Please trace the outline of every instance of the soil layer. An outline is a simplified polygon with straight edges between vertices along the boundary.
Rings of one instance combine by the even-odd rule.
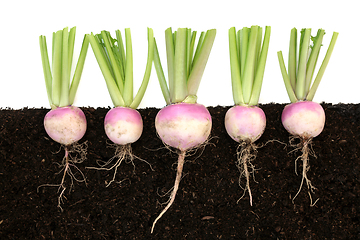
[[[323,104],[327,118],[324,131],[312,141],[312,148],[316,156],[310,156],[309,178],[317,189],[312,197],[319,200],[312,208],[306,185],[293,203],[292,199],[299,187],[302,176],[295,173],[295,160],[301,153],[289,145],[289,135],[281,124],[280,118],[284,104],[267,104],[261,106],[267,115],[267,125],[264,133],[257,143],[259,147],[257,157],[253,162],[256,172],[250,182],[254,206],[250,206],[248,193],[238,202],[243,192],[239,185],[239,172],[235,164],[238,144],[227,135],[222,121],[229,107],[208,107],[213,119],[213,127],[209,144],[186,157],[182,180],[174,203],[156,225],[154,233],[150,234],[152,222],[162,210],[169,195],[163,196],[172,188],[175,177],[177,154],[166,149],[155,133],[154,120],[159,108],[139,109],[144,121],[144,131],[139,141],[132,145],[133,154],[151,164],[153,170],[143,161],[135,158],[134,163],[122,163],[115,178],[120,182],[105,186],[111,180],[113,171],[102,171],[85,168],[96,166],[99,161],[108,161],[116,150],[111,147],[104,132],[103,123],[104,117],[109,108],[82,108],[88,120],[88,130],[80,143],[87,142],[88,147],[87,160],[77,166],[86,176],[86,183],[76,183],[70,192],[68,178],[62,212],[57,206],[59,193],[57,187],[38,187],[43,184],[59,184],[62,177],[59,166],[64,155],[64,149],[48,137],[43,127],[43,119],[49,109],[24,109],[18,110],[4,109],[0,110],[0,239],[360,239],[360,104]],[[76,169],[71,168],[76,177],[80,177]],[[298,160],[298,170],[302,166]]]

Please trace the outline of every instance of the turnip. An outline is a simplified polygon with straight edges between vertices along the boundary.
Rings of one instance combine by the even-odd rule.
[[[75,163],[79,163],[85,160],[86,154],[86,141],[82,146],[76,143],[84,136],[87,127],[86,118],[82,110],[78,107],[72,106],[80,80],[85,61],[89,43],[87,36],[84,37],[77,65],[70,85],[71,71],[75,39],[76,28],[74,27],[68,31],[68,27],[53,33],[52,54],[52,66],[50,66],[45,35],[39,37],[42,62],[48,98],[52,110],[47,113],[44,119],[44,126],[46,131],[50,138],[59,143],[65,148],[65,154],[61,166],[64,171],[62,180],[60,184],[46,184],[41,186],[58,186],[61,193],[58,199],[58,206],[61,210],[61,204],[63,195],[66,189],[65,184],[65,178],[67,174],[71,179],[70,191],[74,180],[81,181],[85,181],[85,177],[75,165]],[[70,169],[71,165],[80,172],[82,179],[77,179]],[[82,157],[71,159],[69,153],[74,151],[80,153]]]
[[[146,68],[142,83],[138,91],[137,95],[133,98],[133,65],[132,46],[130,29],[128,27],[125,31],[125,49],[120,30],[116,30],[116,39],[112,38],[108,31],[103,31],[99,34],[94,35],[93,32],[89,37],[92,48],[107,85],[110,96],[115,107],[108,111],[105,117],[104,124],[105,132],[109,139],[114,143],[116,148],[114,157],[113,157],[99,168],[89,167],[93,169],[110,170],[115,169],[112,180],[106,185],[108,186],[115,181],[117,170],[123,160],[129,159],[131,163],[135,155],[132,154],[131,144],[137,141],[141,136],[143,129],[143,122],[140,114],[136,109],[140,103],[145,93],[149,80],[152,66],[154,51],[154,40],[152,28],[148,28],[148,55]],[[115,160],[115,163],[111,163]]]
[[[206,141],[210,135],[212,124],[212,120],[210,114],[205,106],[197,103],[197,91],[208,59],[216,34],[216,29],[209,30],[205,33],[201,33],[195,53],[194,48],[196,37],[196,32],[186,28],[179,28],[174,34],[169,27],[165,32],[166,48],[167,52],[168,80],[168,85],[167,85],[161,64],[157,47],[155,42],[154,63],[160,84],[167,106],[160,110],[157,115],[155,121],[156,130],[161,140],[168,146],[177,149],[179,153],[175,183],[168,202],[166,206],[153,223],[151,230],[152,233],[157,222],[173,203],[180,183],[186,152],[190,150],[198,147]]]
[[[310,206],[316,205],[317,199],[313,204],[311,194],[316,189],[308,178],[307,173],[309,169],[309,155],[311,152],[311,143],[312,139],[320,134],[323,130],[325,123],[325,113],[321,105],[312,101],[319,84],[329,61],[339,33],[334,32],[326,54],[315,79],[312,84],[312,80],[319,54],[325,32],[323,29],[319,29],[316,36],[312,37],[310,28],[302,29],[300,39],[300,48],[298,54],[299,56],[297,60],[297,28],[291,29],[288,68],[288,74],[285,66],[283,56],[281,51],[278,52],[278,57],[283,78],[288,95],[292,103],[286,106],[283,111],[281,118],[283,126],[291,135],[291,139],[300,138],[300,143],[295,147],[302,150],[302,155],[297,158],[295,162],[295,171],[297,159],[301,159],[302,163],[302,180],[298,191],[293,198],[293,202],[299,193],[305,180],[310,198]],[[310,39],[313,43],[310,47]]]
[[[264,74],[267,55],[269,45],[271,28],[268,25],[265,29],[265,33],[263,43],[261,43],[262,37],[262,28],[258,26],[253,26],[250,28],[244,27],[236,33],[235,27],[229,28],[229,43],[232,83],[233,97],[235,105],[228,110],[225,116],[225,127],[228,134],[231,138],[240,144],[237,153],[237,160],[236,164],[241,174],[239,180],[239,186],[241,177],[245,176],[246,180],[246,184],[243,195],[239,200],[243,197],[248,190],[250,201],[250,205],[252,205],[252,196],[250,186],[250,173],[248,166],[254,171],[254,167],[252,163],[256,156],[257,148],[255,141],[259,139],[265,130],[266,122],[266,116],[262,109],[257,106],[260,94]]]

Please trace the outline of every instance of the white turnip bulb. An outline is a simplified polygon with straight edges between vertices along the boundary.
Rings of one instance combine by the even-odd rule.
[[[80,140],[84,135],[86,131],[87,127],[86,117],[81,109],[77,107],[73,106],[69,106],[65,107],[59,107],[50,111],[45,115],[44,122],[44,126],[47,133],[53,140],[63,145],[68,146]]]

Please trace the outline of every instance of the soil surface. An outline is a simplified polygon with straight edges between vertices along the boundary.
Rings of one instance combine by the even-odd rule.
[[[65,196],[62,204],[63,212],[58,206],[58,187],[38,187],[43,184],[59,184],[62,177],[60,165],[64,155],[64,148],[47,136],[43,126],[43,119],[49,109],[24,109],[20,110],[2,109],[0,113],[0,239],[360,239],[360,104],[323,104],[327,118],[324,132],[312,140],[312,148],[317,157],[310,156],[309,178],[317,189],[312,196],[313,200],[320,199],[311,207],[306,184],[293,203],[292,199],[300,187],[301,175],[295,174],[295,160],[301,153],[289,145],[289,135],[280,123],[282,104],[261,105],[267,116],[267,125],[263,136],[257,141],[258,149],[257,158],[252,162],[256,168],[255,179],[250,179],[254,206],[250,206],[248,193],[238,202],[244,191],[239,186],[239,172],[235,164],[238,144],[227,135],[222,121],[229,107],[208,107],[213,119],[212,137],[207,146],[187,156],[180,187],[174,203],[157,223],[154,233],[150,234],[151,225],[162,209],[169,195],[163,196],[172,188],[175,177],[177,154],[169,151],[157,137],[154,126],[154,120],[159,108],[139,109],[144,121],[144,131],[139,141],[132,145],[133,153],[138,157],[149,162],[153,170],[145,162],[138,159],[134,160],[135,167],[130,163],[121,165],[116,176],[120,183],[114,183],[106,187],[114,172],[94,170],[85,167],[96,167],[98,161],[107,161],[114,155],[115,149],[111,147],[103,129],[104,117],[109,108],[82,108],[88,120],[88,130],[80,143],[87,142],[87,159],[76,167],[86,176],[86,184],[74,182],[74,187],[69,191],[70,181],[67,177]],[[81,177],[73,166],[72,171],[77,178]],[[302,166],[298,160],[298,170]]]

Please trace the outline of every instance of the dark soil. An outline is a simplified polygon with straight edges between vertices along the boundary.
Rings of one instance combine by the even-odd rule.
[[[62,176],[56,163],[60,163],[64,155],[64,149],[48,137],[43,127],[43,118],[49,109],[28,109],[16,110],[4,109],[0,111],[0,239],[360,239],[360,104],[323,104],[327,117],[325,128],[322,134],[314,139],[312,145],[317,157],[310,156],[310,170],[307,175],[317,189],[313,197],[320,200],[311,208],[306,186],[292,204],[292,197],[296,194],[302,177],[295,174],[295,160],[300,152],[291,152],[293,148],[275,141],[270,142],[258,149],[258,155],[253,163],[256,167],[255,180],[251,179],[253,206],[249,205],[248,193],[237,203],[243,192],[238,183],[239,172],[235,165],[237,145],[226,133],[223,122],[227,107],[210,107],[209,110],[213,117],[212,139],[208,145],[187,158],[184,168],[184,175],[174,203],[168,211],[157,223],[154,233],[150,234],[151,224],[164,207],[160,204],[168,201],[168,196],[160,196],[171,189],[175,176],[177,156],[165,148],[157,136],[154,127],[154,119],[159,109],[140,109],[144,122],[144,131],[140,140],[133,145],[133,153],[152,164],[154,171],[144,162],[135,159],[135,172],[132,164],[122,164],[117,175],[117,180],[124,180],[119,184],[114,183],[106,188],[106,182],[111,180],[113,172],[90,170],[85,166],[97,166],[97,160],[107,161],[114,153],[114,149],[108,146],[108,141],[103,129],[103,121],[108,108],[83,108],[88,122],[88,131],[80,143],[87,141],[88,145],[87,161],[77,165],[87,178],[87,185],[77,182],[71,192],[66,191],[62,211],[56,206],[59,194],[57,187],[43,187],[36,191],[39,185],[60,183]],[[289,143],[289,135],[281,125],[280,118],[284,105],[278,104],[261,105],[267,116],[267,126],[264,134],[256,144],[261,145],[270,140],[277,140],[284,143]]]

